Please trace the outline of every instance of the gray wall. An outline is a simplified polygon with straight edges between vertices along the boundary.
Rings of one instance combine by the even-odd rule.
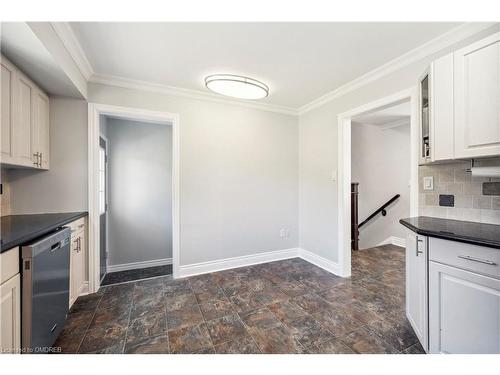
[[[456,44],[388,74],[361,87],[300,115],[299,124],[299,137],[300,141],[299,150],[300,158],[299,165],[300,175],[299,179],[300,247],[315,253],[334,262],[338,261],[338,224],[337,220],[338,210],[338,191],[337,182],[331,180],[332,172],[337,170],[337,141],[338,115],[370,102],[387,96],[408,88],[416,86],[418,79],[432,60],[493,33],[500,29],[500,23]]]
[[[99,103],[178,113],[180,118],[180,265],[185,265],[298,247],[298,119],[294,116],[254,109],[225,103],[221,103],[90,83],[89,88],[89,101]],[[289,238],[279,238],[282,227],[288,229],[290,234]]]
[[[144,123],[111,118],[107,122],[108,154],[108,224],[109,266],[168,258],[172,258],[172,224],[171,220],[172,204],[172,127],[168,125]]]
[[[8,170],[11,194],[11,214],[18,214],[86,211],[88,206],[87,198],[88,194],[87,170],[88,106],[86,101],[81,100],[50,97],[50,171],[44,171],[15,169]]]
[[[385,217],[379,215],[360,229],[360,249],[374,247],[392,236],[405,238],[405,230],[399,222],[400,217],[410,217],[410,128],[409,124],[394,128],[386,129],[372,125],[353,123],[351,138],[351,178],[353,182],[359,182],[359,216],[360,222],[365,219],[373,212],[396,194],[401,194],[400,198],[389,207]]]

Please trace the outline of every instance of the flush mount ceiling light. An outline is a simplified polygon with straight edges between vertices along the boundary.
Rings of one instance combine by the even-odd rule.
[[[227,74],[216,74],[205,77],[205,84],[208,89],[216,93],[231,97],[243,99],[259,99],[267,97],[269,93],[269,87],[263,83],[254,79],[242,76]]]

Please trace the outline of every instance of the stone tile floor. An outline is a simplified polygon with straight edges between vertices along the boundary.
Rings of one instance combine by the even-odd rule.
[[[162,277],[101,288],[97,294],[80,297],[72,308],[64,328],[54,346],[60,346],[63,353],[378,353],[422,353],[423,351],[405,317],[404,306],[405,281],[404,250],[391,245],[353,252],[352,263],[352,277],[348,279],[339,278],[301,259],[297,258],[251,266],[177,280],[167,277]]]

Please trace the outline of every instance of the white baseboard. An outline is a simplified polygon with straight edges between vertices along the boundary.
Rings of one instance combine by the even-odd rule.
[[[393,236],[392,239],[392,243],[393,245],[402,247],[406,248],[406,239],[404,238],[397,237]]]
[[[299,249],[299,256],[303,259],[323,269],[336,275],[341,275],[339,264],[335,262],[329,260],[309,251],[304,249]]]
[[[152,260],[139,262],[135,262],[123,264],[115,265],[108,265],[107,272],[115,272],[136,269],[146,268],[150,267],[167,265],[172,264],[172,258],[163,258],[165,259]]]
[[[231,258],[180,266],[177,278],[181,278],[235,268],[281,260],[299,257],[307,261],[336,275],[340,275],[340,268],[338,264],[306,250],[298,248],[292,248],[281,250],[273,251],[251,255]]]
[[[380,243],[376,245],[379,246],[383,246],[381,245],[391,244],[396,246],[405,247],[406,247],[406,240],[407,239],[394,236],[390,236]]]
[[[177,277],[180,278],[192,276],[207,273],[220,271],[235,268],[247,266],[292,258],[299,256],[299,249],[295,248],[273,251],[251,255],[224,259],[181,266],[179,267],[179,271]]]

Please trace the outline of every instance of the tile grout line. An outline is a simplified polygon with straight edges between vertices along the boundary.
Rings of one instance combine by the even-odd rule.
[[[93,321],[98,307],[103,297],[103,295],[101,295],[97,304],[93,311],[92,317],[90,320],[90,321],[85,329],[84,334],[83,334],[78,346],[76,353],[78,354],[80,351],[81,346]]]
[[[130,325],[130,320],[132,308],[134,304],[134,295],[136,287],[136,285],[135,283],[132,292],[132,297],[131,302],[129,308],[127,322],[127,328],[125,333],[124,342],[123,344],[121,353],[124,354],[124,352],[126,345],[128,337],[128,332]]]
[[[240,316],[239,312],[234,309],[233,304],[230,300],[225,291],[224,288],[219,285],[218,285],[225,297],[229,302],[231,306],[232,311],[237,315],[240,321],[243,325],[245,329],[245,330],[252,340],[256,346],[257,349],[259,350],[260,354],[264,354],[257,343],[251,332],[251,330],[246,328],[247,326],[243,321]]]
[[[208,333],[209,338],[212,345],[212,349],[214,350],[214,353],[216,353],[216,351],[214,343],[209,330],[208,327],[208,325],[200,307],[198,299],[194,290],[193,289],[190,281],[188,277],[187,281],[190,289],[194,296],[196,301],[196,305],[201,316],[203,320],[203,324],[204,324],[206,329]],[[200,349],[203,350],[203,349],[204,348]]]

